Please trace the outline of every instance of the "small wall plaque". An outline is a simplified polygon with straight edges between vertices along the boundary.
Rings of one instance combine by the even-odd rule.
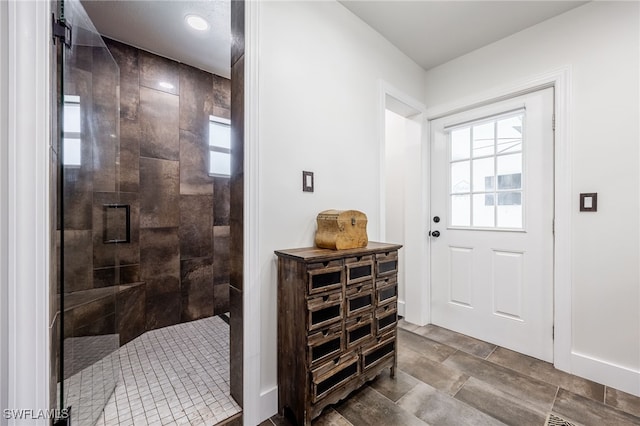
[[[314,176],[313,172],[305,171],[303,171],[303,192],[314,192]]]
[[[597,193],[580,193],[580,212],[597,212]]]

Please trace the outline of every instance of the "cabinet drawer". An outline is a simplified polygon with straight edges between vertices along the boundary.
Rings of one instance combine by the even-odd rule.
[[[373,339],[374,333],[373,315],[370,312],[369,314],[363,315],[350,319],[345,322],[345,331],[347,350],[355,346]]]
[[[373,285],[370,283],[361,283],[347,288],[346,295],[347,304],[346,302],[347,316],[357,315],[373,308]]]
[[[373,278],[374,270],[374,259],[372,254],[365,256],[346,258],[345,263],[347,274],[346,281],[348,285],[370,280]]]
[[[397,279],[394,275],[393,277],[387,277],[386,279],[377,281],[376,284],[376,300],[378,307],[392,302],[396,302],[398,294]]]
[[[394,328],[397,322],[397,303],[389,303],[387,305],[377,309],[375,313],[376,334],[378,335]]]
[[[335,359],[324,364],[311,372],[312,402],[316,402],[334,390],[338,389],[342,385],[359,374],[359,367],[358,356],[352,352],[343,355]]]
[[[375,344],[363,349],[361,357],[362,361],[362,370],[364,371],[373,367],[389,359],[393,358],[396,352],[396,338],[395,333],[391,333],[378,338]]]
[[[343,316],[343,302],[342,291],[330,293],[322,295],[315,296],[307,298],[307,313],[308,311],[307,325],[309,331],[318,329],[337,321],[341,320]]]
[[[344,282],[344,268],[341,260],[335,260],[326,262],[307,265],[308,281],[308,295],[331,290],[341,288]]]
[[[393,251],[388,253],[380,253],[376,254],[376,273],[378,277],[392,275],[397,273],[398,267],[398,255],[397,251]]]
[[[326,359],[337,355],[341,352],[343,345],[342,323],[338,323],[331,326],[309,334],[308,339],[308,363],[311,365],[315,365]]]

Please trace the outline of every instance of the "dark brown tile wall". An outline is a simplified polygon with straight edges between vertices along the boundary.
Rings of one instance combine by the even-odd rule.
[[[208,135],[208,116],[213,114],[214,97],[213,86],[214,75],[180,63],[179,73],[180,85],[180,96],[182,101],[180,103],[179,126],[181,130],[187,131],[202,136]]]
[[[117,190],[118,181],[117,177],[118,151],[118,144],[108,142],[115,139],[116,141],[119,115],[117,106],[119,98],[118,92],[114,89],[119,85],[118,76],[115,72],[116,68],[109,52],[103,48],[94,48],[93,53],[92,84],[91,84],[93,100],[92,110],[89,116],[91,145],[93,164],[93,191],[108,192],[113,192]]]
[[[147,330],[163,327],[179,323],[181,306],[180,301],[181,292],[180,285],[180,249],[178,231],[177,227],[171,228],[154,228],[142,229],[140,241],[141,249],[141,278],[146,284],[146,326]]]
[[[102,287],[113,277],[124,283],[140,281],[146,283],[144,303],[146,307],[145,326],[147,330],[229,311],[229,179],[208,176],[208,121],[210,114],[230,118],[231,85],[229,80],[112,40],[106,39],[107,44],[120,68],[120,120],[121,142],[119,175],[121,202],[132,206],[132,243],[120,245],[117,266],[110,268],[101,262],[102,269],[94,271],[95,284]],[[161,87],[160,82],[170,83],[174,88]]]
[[[200,134],[187,130],[181,129],[179,134],[180,146],[180,193],[192,195],[213,195],[214,191],[213,178],[207,174],[207,164],[209,155],[207,146],[203,141],[204,137]],[[184,104],[189,102],[181,102],[181,106]]]
[[[243,285],[244,193],[244,65],[245,0],[231,1],[231,30],[232,34],[231,59],[231,82],[232,86],[230,99],[231,109],[231,146],[233,153],[231,167],[231,178],[229,184],[229,240],[230,286],[229,290],[230,308],[230,388],[232,396],[241,407],[243,404]],[[226,212],[220,212],[221,218],[226,216]],[[217,223],[217,213],[213,223]]]
[[[214,226],[229,226],[230,202],[230,188],[229,179],[221,178],[214,178],[214,191],[217,201],[214,205]]]
[[[178,227],[180,223],[179,165],[178,161],[165,160],[154,158],[140,157],[140,228]]]
[[[140,142],[140,156],[145,157],[169,160],[179,160],[179,96],[166,93],[153,89],[141,86],[140,91],[140,103],[139,116],[141,137]]]
[[[213,265],[211,257],[181,260],[181,319],[184,322],[211,316],[214,314],[214,307],[211,301],[214,301],[213,271]]]
[[[180,84],[179,69],[180,64],[174,61],[140,50],[138,54],[139,60],[139,77],[140,85],[142,86],[172,94],[179,95]],[[165,82],[173,86],[172,88],[163,87],[159,84]]]
[[[181,259],[188,259],[205,257],[211,260],[214,248],[212,243],[213,229],[213,220],[212,213],[214,204],[212,195],[181,195],[179,204],[180,216],[180,245]]]
[[[141,335],[146,329],[146,324],[145,309],[146,305],[145,296],[145,287],[144,283],[134,284],[120,286],[121,290],[116,295],[116,307],[117,323],[119,324],[120,342],[120,346]]]
[[[213,226],[213,240],[214,244],[213,249],[214,281],[214,285],[219,285],[228,284],[230,278],[228,268],[224,265],[229,265],[230,259],[230,253],[229,249],[230,245],[230,226]]]
[[[66,92],[81,95],[81,106],[92,112],[82,121],[83,131],[94,144],[83,144],[82,167],[65,169],[64,215],[65,273],[66,291],[79,291],[128,284],[117,291],[116,315],[123,344],[147,330],[201,318],[229,311],[229,179],[210,177],[207,172],[209,115],[230,118],[231,85],[229,80],[106,38],[107,45],[119,68],[119,82],[114,81],[107,66],[99,66],[109,59],[104,51],[85,49],[74,57],[73,77],[67,82]],[[105,204],[126,204],[130,206],[130,243],[104,244]],[[120,150],[113,144],[98,143],[119,118]],[[84,332],[107,332],[109,318],[104,315],[104,321],[93,322]],[[68,314],[67,328],[79,331],[82,315]],[[120,86],[120,109],[118,118],[113,88],[117,82]],[[57,153],[54,148],[51,160],[57,164]],[[173,88],[161,87],[160,82],[171,83]],[[57,196],[52,185],[52,198]],[[96,329],[102,323],[104,330]]]

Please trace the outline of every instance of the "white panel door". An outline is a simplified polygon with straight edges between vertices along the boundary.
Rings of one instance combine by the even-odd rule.
[[[553,361],[553,117],[553,89],[549,88],[522,96],[432,121],[431,168],[431,301],[432,323],[474,337],[547,361]]]

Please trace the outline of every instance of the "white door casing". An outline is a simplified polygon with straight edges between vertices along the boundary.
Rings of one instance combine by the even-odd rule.
[[[548,361],[553,361],[553,236],[554,164],[552,119],[553,113],[553,88],[542,90],[435,120],[431,124],[431,230],[440,232],[440,237],[430,237],[431,255],[431,313],[432,323]],[[523,133],[522,144],[497,142],[496,155],[492,154],[489,146],[476,143],[476,148],[462,154],[455,146],[464,146],[457,141],[452,151],[449,137],[452,132],[459,138],[468,130],[469,146],[473,146],[473,134],[480,138],[482,129],[512,128],[521,113],[523,118],[522,129]],[[517,169],[521,146],[522,170]],[[505,222],[506,214],[511,214],[512,222]],[[522,213],[520,225],[517,212],[521,207]],[[440,216],[440,222],[434,223],[433,216]]]

